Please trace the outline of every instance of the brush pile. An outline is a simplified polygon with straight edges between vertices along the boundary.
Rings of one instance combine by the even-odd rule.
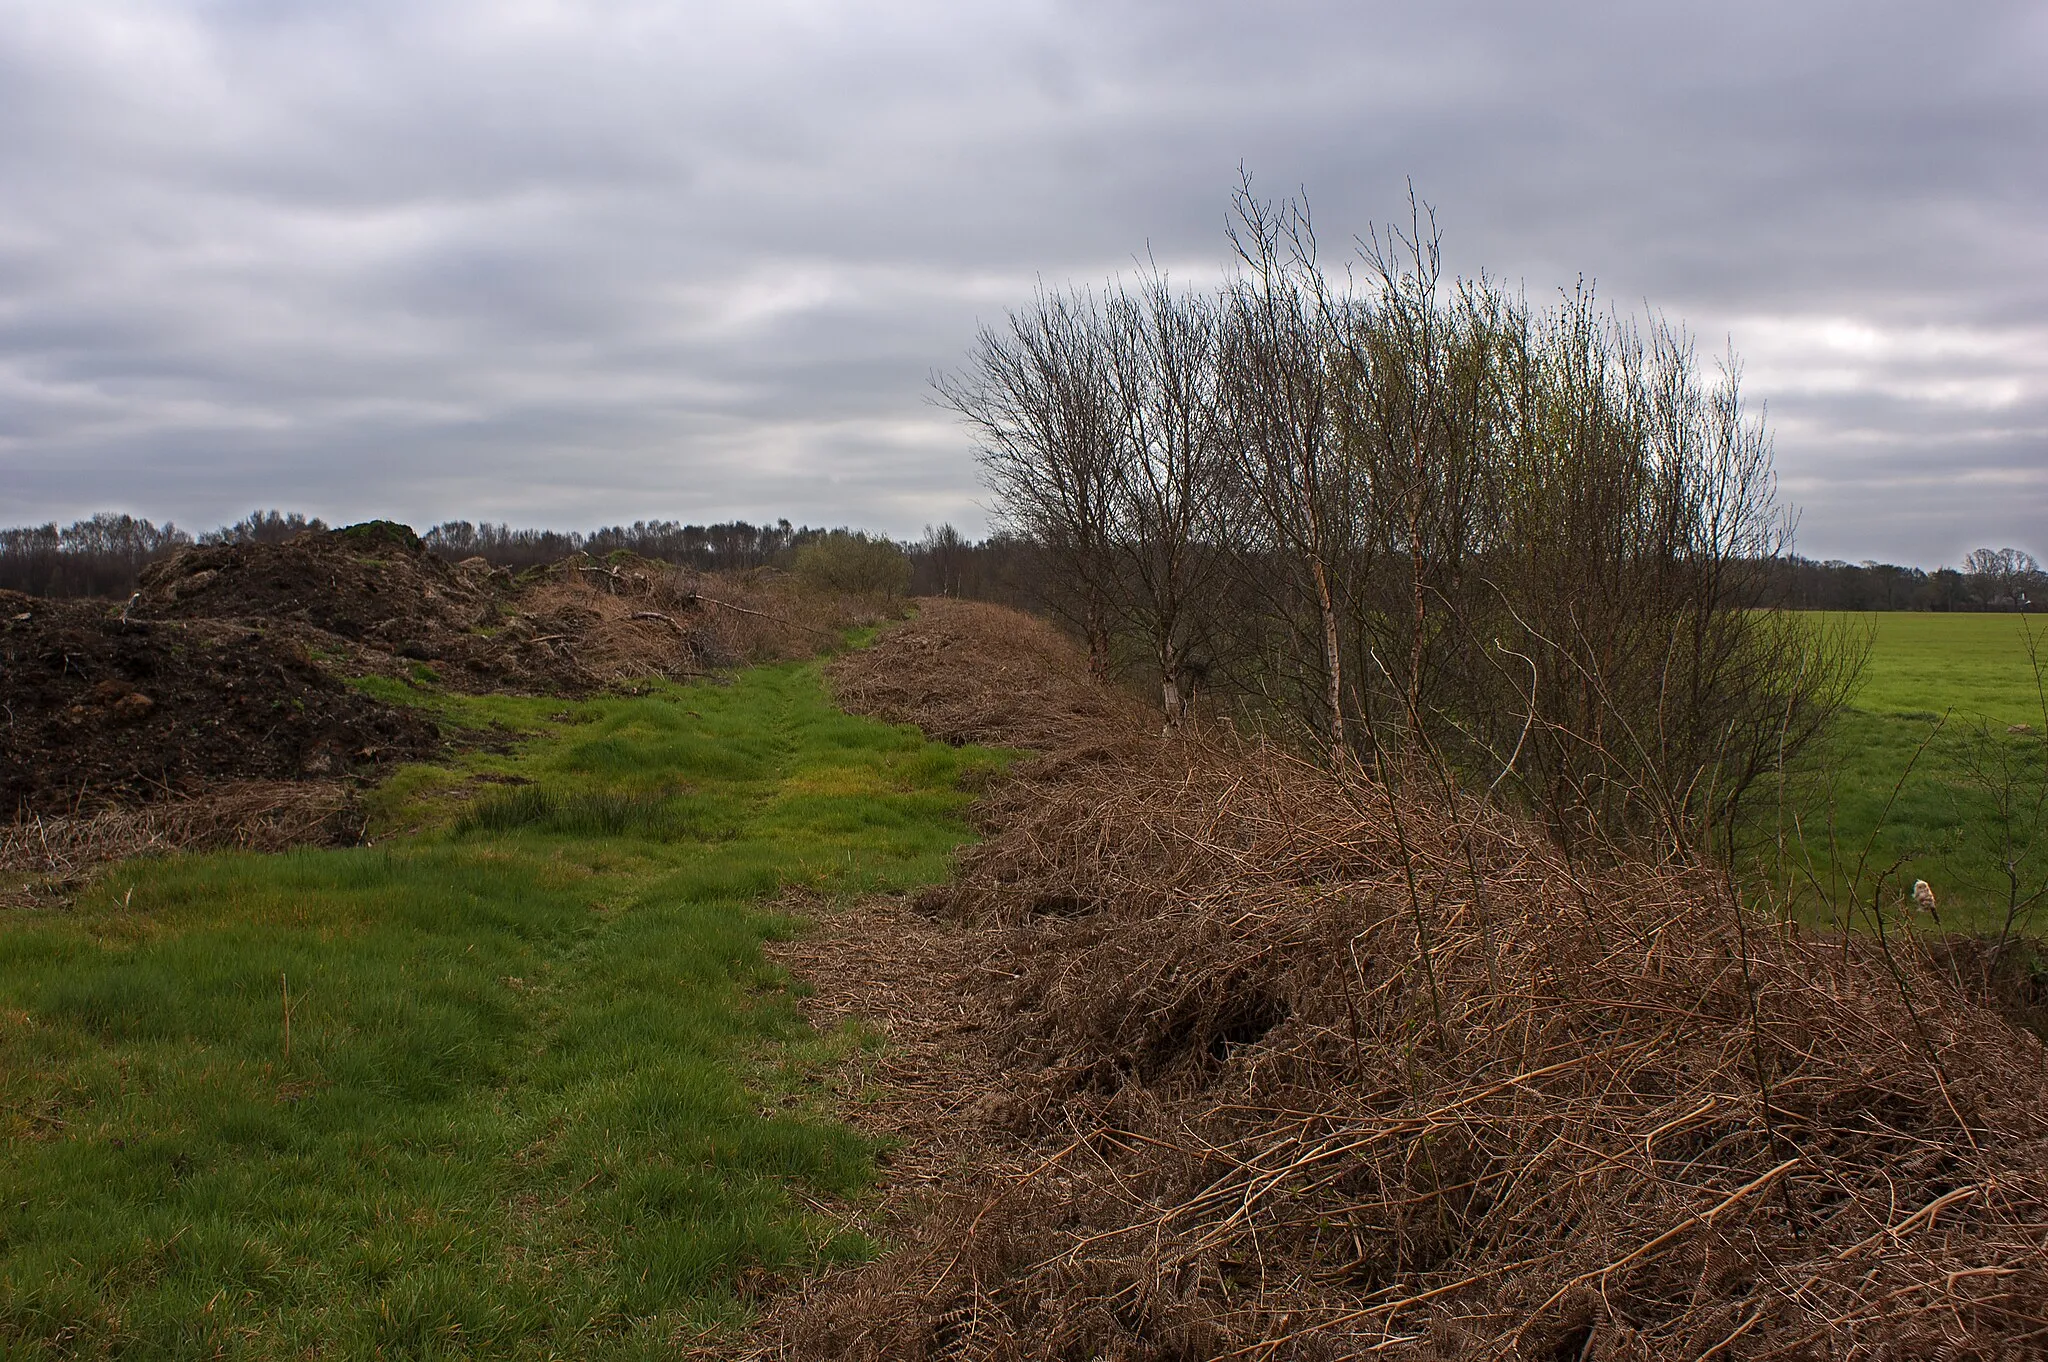
[[[1128,740],[1145,731],[1147,711],[1132,697],[1088,680],[1084,668],[1077,668],[1074,645],[1048,622],[1012,610],[948,598],[921,599],[915,623],[886,632],[869,647],[836,658],[827,671],[837,699],[848,711],[916,726],[934,741],[1051,750],[1072,748],[1085,735],[1093,739]]]
[[[699,676],[716,669],[810,657],[839,641],[848,629],[878,622],[890,613],[878,602],[799,590],[786,576],[770,571],[709,575],[623,554],[598,562],[580,554],[524,575],[508,604],[494,671],[500,690],[513,671],[504,654],[519,649],[529,668],[550,675],[552,691],[590,690],[649,676]]]
[[[1240,742],[1103,741],[1041,760],[983,806],[989,839],[965,855],[944,912],[999,947],[965,977],[989,994],[1008,1086],[991,1102],[986,1165],[883,1259],[815,1284],[772,1311],[770,1352],[872,1358],[1903,1358],[2048,1356],[2048,1061],[2038,1040],[1973,1005],[1915,950],[1811,940],[1736,909],[1714,876],[1687,867],[1572,865],[1534,830],[1483,806],[1327,772]],[[933,714],[968,705],[936,671],[910,681]]]

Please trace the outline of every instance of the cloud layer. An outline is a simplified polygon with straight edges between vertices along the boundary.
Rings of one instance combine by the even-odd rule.
[[[1352,4],[676,5],[667,1],[103,0],[88,6],[0,0],[0,523],[65,517],[109,506],[209,526],[262,502],[338,517],[488,518],[569,526],[643,517],[772,516],[912,532],[930,520],[980,526],[968,440],[924,400],[930,372],[959,362],[975,328],[1047,281],[1098,280],[1146,251],[1192,278],[1220,267],[1229,192],[1241,162],[1275,193],[1306,187],[1330,243],[1404,211],[1408,179],[1437,206],[1451,264],[1547,292],[1586,276],[1623,308],[1652,307],[1742,354],[1750,400],[1767,404],[1806,553],[1940,563],[1984,542],[2048,549],[2048,183],[2035,168],[2048,137],[2048,12],[2029,4],[1654,7]]]

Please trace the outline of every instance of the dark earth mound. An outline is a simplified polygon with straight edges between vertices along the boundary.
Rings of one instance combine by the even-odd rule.
[[[104,601],[57,601],[0,592],[0,808],[8,815],[70,813],[193,795],[222,780],[329,777],[373,771],[440,752],[443,743],[429,720],[363,695],[321,669],[291,626],[265,627],[215,620],[125,621]]]
[[[711,668],[781,656],[804,656],[868,616],[847,604],[735,578],[701,579],[661,563],[615,555],[601,562],[581,554],[518,579],[478,558],[452,566],[430,552],[407,526],[382,521],[305,533],[284,544],[198,545],[146,569],[130,601],[55,600],[0,593],[0,818],[88,814],[218,794],[220,785],[243,781],[343,780],[446,751],[432,724],[416,712],[377,701],[344,679],[368,675],[404,677],[461,691],[585,695],[652,676],[695,677]],[[699,595],[699,580],[712,583],[717,597]]]
[[[622,679],[614,660],[635,676],[695,671],[706,650],[699,629],[674,617],[691,602],[661,599],[673,571],[663,564],[600,565],[580,556],[518,579],[478,558],[452,566],[430,552],[407,526],[382,521],[301,535],[286,543],[193,547],[145,570],[128,614],[136,620],[207,619],[294,625],[333,636],[328,651],[348,653],[352,669],[405,672],[409,663],[431,663],[436,681],[470,692],[585,693]]]
[[[131,616],[146,619],[252,619],[299,623],[405,656],[433,657],[450,638],[496,622],[510,587],[508,575],[453,567],[431,553],[408,527],[387,522],[372,522],[339,530],[307,533],[283,544],[235,544],[195,547],[144,570]]]

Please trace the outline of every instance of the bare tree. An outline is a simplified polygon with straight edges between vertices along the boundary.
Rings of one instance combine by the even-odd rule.
[[[1691,341],[1658,321],[1643,328],[1602,313],[1584,286],[1544,314],[1485,280],[1447,279],[1433,220],[1413,198],[1408,226],[1360,241],[1360,273],[1336,281],[1321,266],[1307,208],[1256,199],[1246,178],[1235,197],[1236,274],[1216,298],[1175,292],[1156,270],[1107,294],[1043,293],[1003,329],[982,331],[967,378],[938,380],[940,399],[974,424],[999,514],[1056,564],[1098,675],[1110,670],[1113,623],[1157,664],[1168,729],[1182,717],[1195,642],[1236,685],[1243,710],[1303,720],[1332,764],[1401,750],[1427,755],[1432,770],[1519,799],[1569,844],[1653,841],[1678,854],[1733,844],[1747,800],[1765,776],[1797,760],[1844,701],[1861,657],[1855,640],[1766,607],[1792,527],[1776,500],[1768,432],[1745,412],[1732,359],[1717,382],[1702,382]],[[1989,554],[1982,571],[2032,569]]]
[[[101,512],[60,529],[54,523],[0,531],[0,587],[54,596],[97,595],[125,595],[132,590],[143,567],[193,542],[189,534],[168,522],[161,525],[123,513]]]
[[[971,547],[952,523],[944,523],[936,527],[927,525],[922,539],[914,548],[915,555],[928,565],[933,579],[930,583],[941,595],[955,595],[960,593],[965,565],[971,554]]]
[[[1110,369],[1101,311],[1090,294],[1040,290],[1031,308],[1009,314],[1005,327],[980,329],[965,374],[934,377],[937,401],[962,416],[978,434],[980,462],[994,494],[1000,524],[1042,543],[1062,578],[1050,603],[1078,624],[1088,644],[1091,671],[1105,678],[1111,669],[1111,628],[1117,603],[1116,548],[1113,540],[1122,418]]]
[[[1492,460],[1500,417],[1494,348],[1498,331],[1515,320],[1512,306],[1486,284],[1462,285],[1446,300],[1439,242],[1427,210],[1411,197],[1411,227],[1376,233],[1359,244],[1369,294],[1354,303],[1334,331],[1342,348],[1344,394],[1338,419],[1354,480],[1369,488],[1359,600],[1354,615],[1360,651],[1391,702],[1372,711],[1393,714],[1410,742],[1433,748],[1442,742],[1446,700],[1465,664],[1468,576],[1489,528]]]
[[[1744,801],[1764,775],[1803,753],[1845,699],[1861,656],[1854,639],[1817,632],[1805,619],[1762,609],[1767,584],[1759,565],[1783,553],[1793,526],[1776,501],[1768,433],[1745,413],[1732,360],[1714,385],[1702,384],[1690,339],[1658,322],[1644,332],[1599,312],[1584,289],[1516,336],[1506,371],[1514,420],[1502,456],[1497,504],[1502,530],[1488,557],[1500,617],[1492,627],[1527,665],[1527,714],[1514,781],[1566,838],[1656,837],[1677,849],[1737,827]],[[1473,707],[1475,726],[1487,726],[1484,709]],[[1494,747],[1506,741],[1494,720]]]
[[[283,543],[309,530],[323,530],[328,527],[318,518],[310,518],[299,512],[286,513],[275,509],[265,510],[259,508],[241,520],[202,535],[199,542],[207,544]]]
[[[1193,651],[1219,560],[1222,449],[1217,424],[1218,307],[1213,298],[1174,290],[1156,267],[1132,290],[1117,289],[1109,299],[1105,337],[1122,426],[1116,457],[1115,538],[1126,576],[1125,604],[1129,620],[1146,641],[1158,669],[1166,728],[1176,729],[1186,718],[1195,676]]]
[[[1999,549],[1978,548],[1966,557],[1963,569],[1964,579],[1973,597],[1985,608],[1996,610],[2026,610],[2038,607],[2043,575],[2040,563],[2028,552],[2008,547]]]
[[[1356,555],[1360,491],[1339,440],[1340,379],[1335,369],[1328,318],[1343,306],[1328,297],[1328,282],[1317,265],[1313,224],[1307,209],[1293,200],[1276,205],[1256,199],[1246,176],[1235,198],[1236,220],[1229,235],[1242,270],[1227,293],[1220,357],[1220,401],[1225,447],[1236,474],[1233,526],[1244,579],[1267,591],[1286,629],[1299,641],[1306,630],[1315,641],[1309,649],[1294,649],[1297,659],[1313,659],[1316,708],[1311,720],[1321,731],[1334,763],[1348,753],[1341,616],[1345,593],[1342,575]]]

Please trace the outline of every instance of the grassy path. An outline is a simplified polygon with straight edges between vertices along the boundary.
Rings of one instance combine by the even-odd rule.
[[[867,1250],[806,1210],[804,1195],[853,1191],[871,1174],[871,1150],[813,1101],[810,1067],[858,1035],[813,1036],[758,946],[793,925],[764,901],[792,884],[836,895],[936,880],[965,832],[961,781],[1000,759],[838,713],[812,665],[753,670],[733,684],[584,702],[415,695],[461,723],[499,722],[523,736],[514,751],[401,772],[378,796],[376,846],[271,857],[204,855],[113,866],[69,911],[0,918],[0,1356],[652,1356],[741,1311],[750,1282]]]

